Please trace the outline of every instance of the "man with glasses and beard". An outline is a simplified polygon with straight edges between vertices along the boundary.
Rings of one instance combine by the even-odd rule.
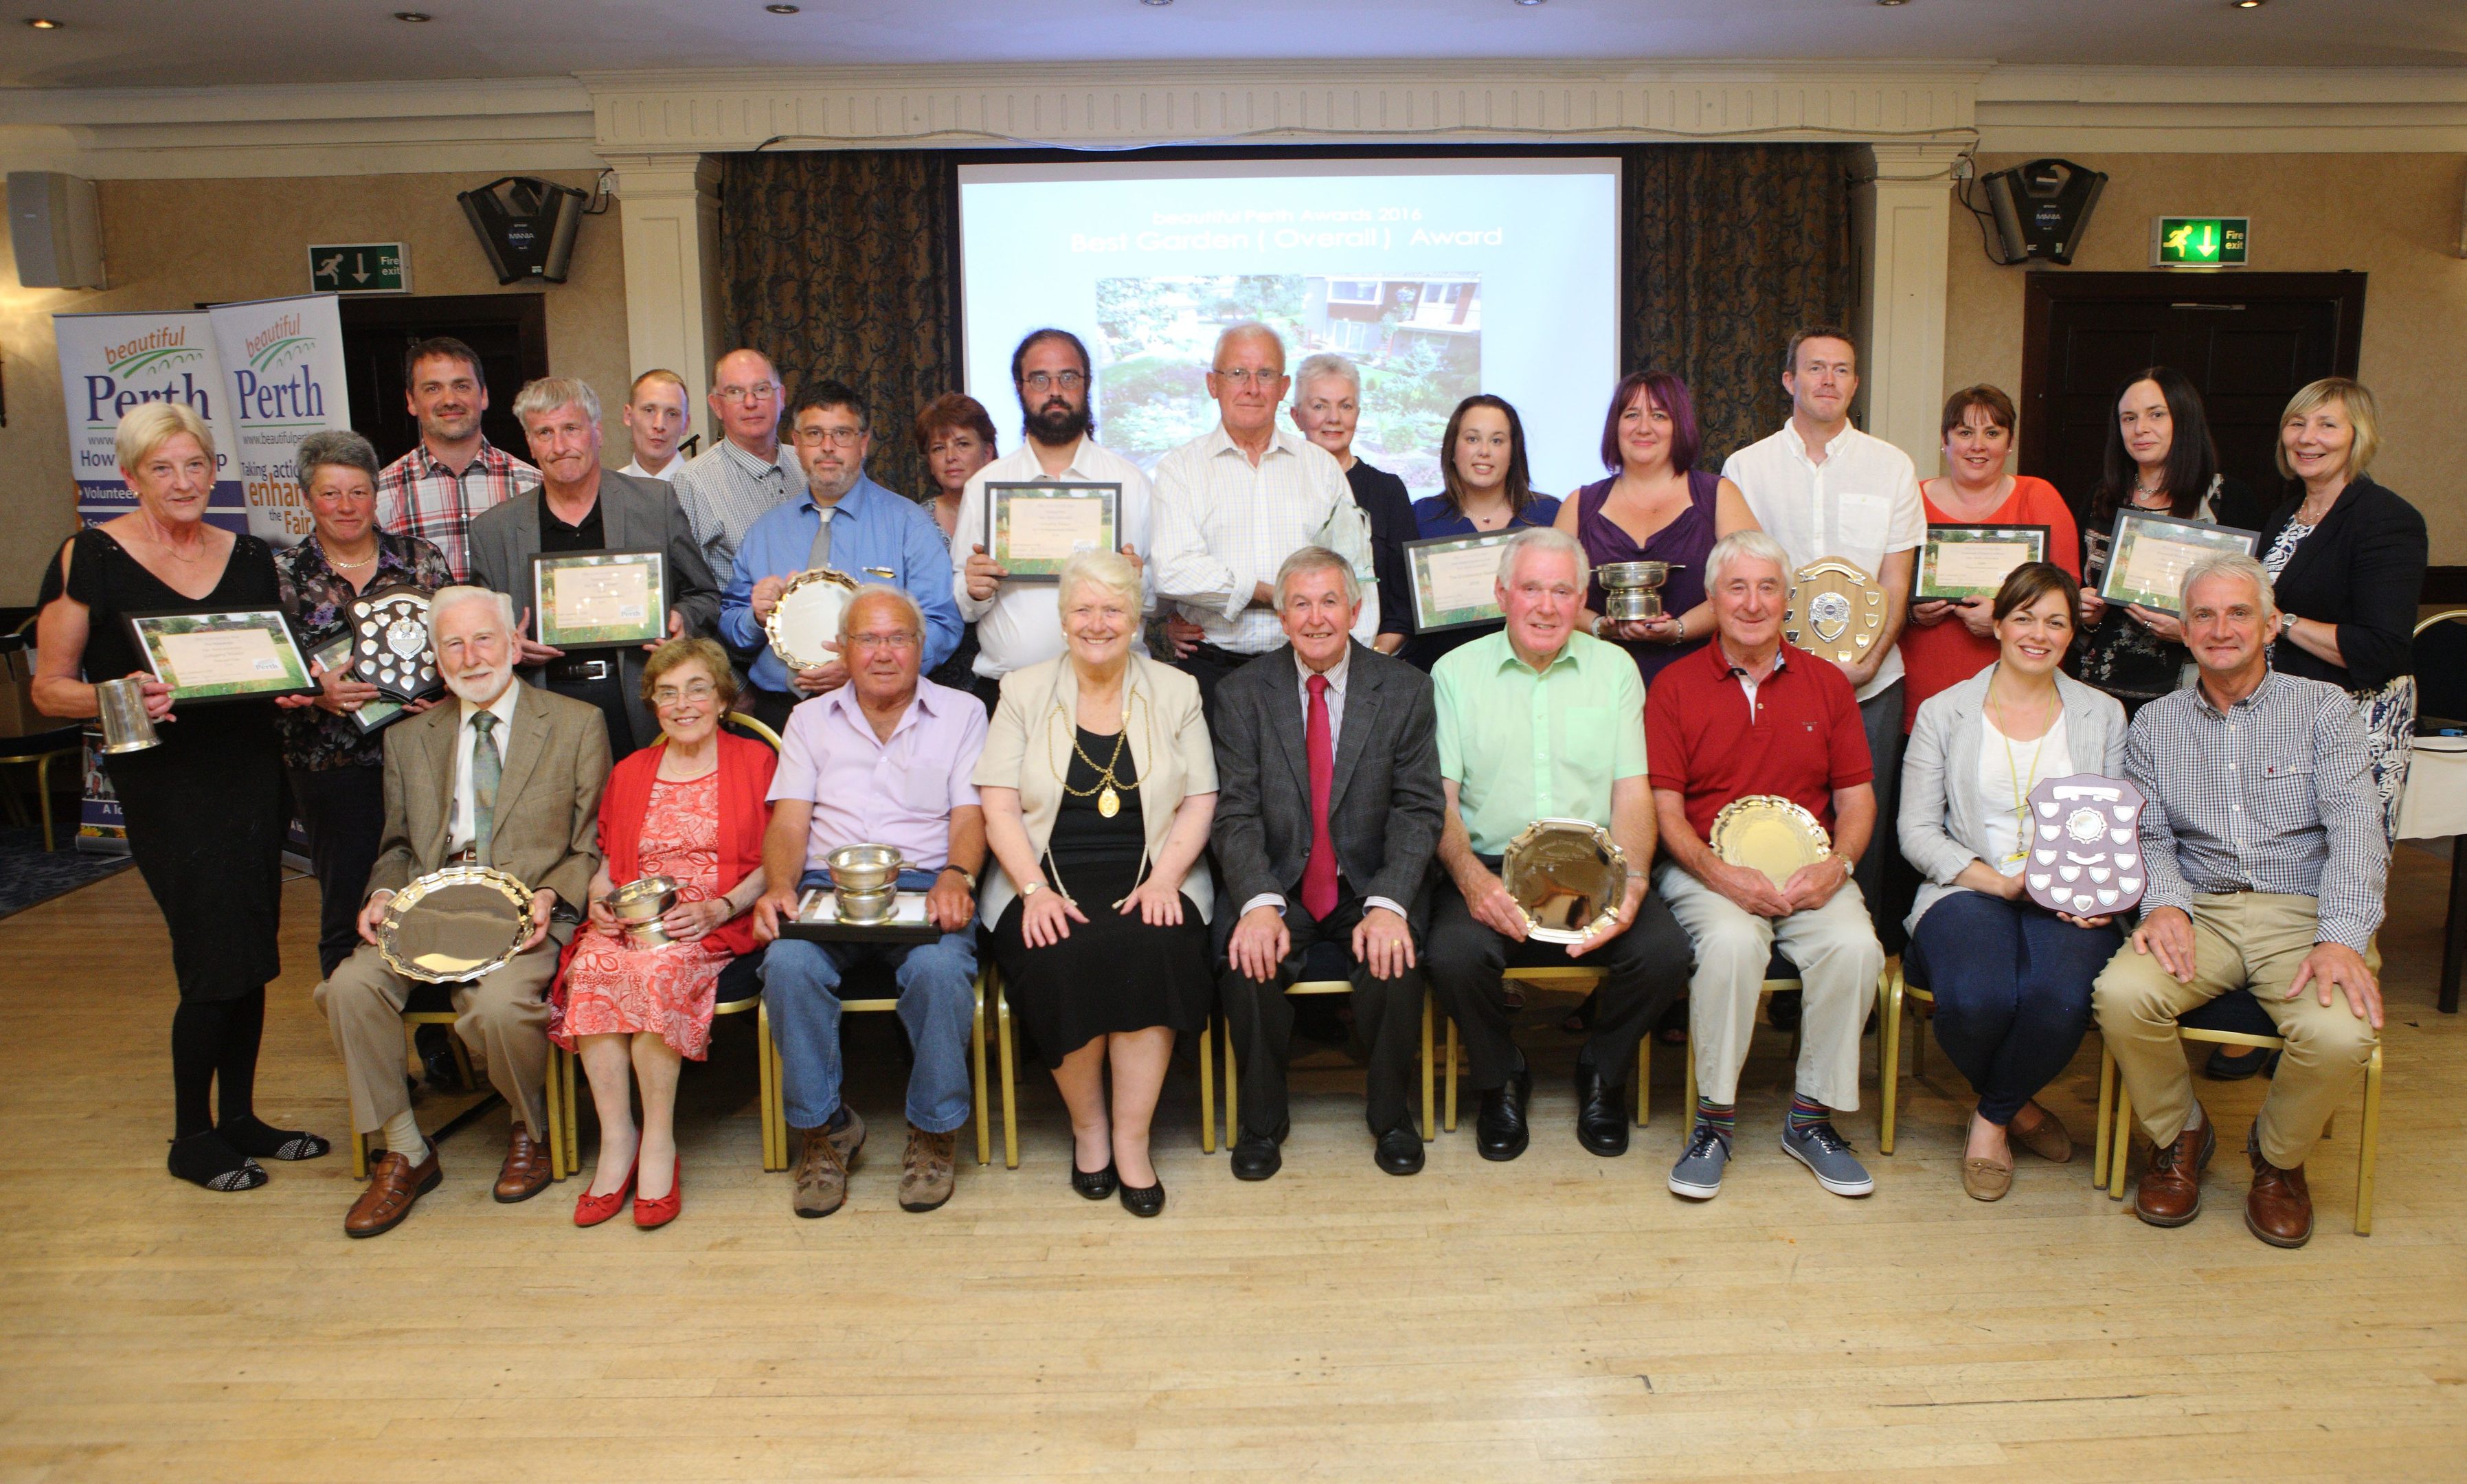
[[[1013,352],[1012,379],[1021,406],[1025,438],[1019,448],[985,465],[964,487],[951,545],[954,594],[963,620],[977,624],[980,647],[972,688],[991,715],[1004,674],[1060,656],[1065,644],[1052,584],[1015,580],[986,554],[987,484],[1048,480],[1118,485],[1120,554],[1140,567],[1148,547],[1151,485],[1135,464],[1097,444],[1092,414],[1093,372],[1086,347],[1075,333],[1045,327],[1030,332]]]

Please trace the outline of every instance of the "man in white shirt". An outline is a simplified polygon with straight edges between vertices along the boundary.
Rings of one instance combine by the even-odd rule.
[[[1903,739],[1903,663],[1896,645],[1906,620],[1915,551],[1925,539],[1926,516],[1912,462],[1900,448],[1849,425],[1849,408],[1859,384],[1856,343],[1841,329],[1820,325],[1798,332],[1786,351],[1782,381],[1792,400],[1792,415],[1780,430],[1729,457],[1722,474],[1738,487],[1761,528],[1783,547],[1793,570],[1833,557],[1854,563],[1875,581],[1886,596],[1886,623],[1864,658],[1843,668],[1857,696],[1875,772],[1879,837],[1861,858],[1855,875],[1879,937],[1890,947],[1899,941],[1900,925],[1884,890],[1884,862],[1898,853],[1892,833]]]
[[[964,486],[951,544],[954,594],[963,621],[978,625],[979,652],[974,662],[974,692],[992,712],[1004,674],[1060,655],[1065,646],[1052,582],[1015,580],[985,553],[988,484],[1046,479],[1118,485],[1120,554],[1143,567],[1150,539],[1151,483],[1134,463],[1098,445],[1089,409],[1093,397],[1093,370],[1084,343],[1069,331],[1044,327],[1024,336],[1012,356],[1012,378],[1023,414],[1024,440],[1021,447],[985,465]]]
[[[633,383],[622,416],[630,437],[631,460],[618,472],[636,477],[672,480],[680,463],[679,445],[688,432],[688,389],[682,377],[670,370],[656,369],[643,373]]]
[[[759,352],[740,348],[716,361],[708,403],[724,436],[714,447],[669,471],[670,481],[713,573],[733,571],[736,548],[753,522],[771,509],[805,492],[805,474],[793,447],[783,445],[779,435],[785,390],[771,360]]]
[[[1369,529],[1334,457],[1294,430],[1279,428],[1277,415],[1289,382],[1282,340],[1263,323],[1247,322],[1227,328],[1218,337],[1206,385],[1220,408],[1220,426],[1166,455],[1156,467],[1151,584],[1160,599],[1177,602],[1184,617],[1198,624],[1204,637],[1178,664],[1197,679],[1211,721],[1217,682],[1237,667],[1285,642],[1271,583],[1283,559],[1304,545],[1320,545],[1347,559],[1362,582],[1375,580]],[[1366,594],[1352,635],[1369,646],[1379,630],[1376,590]]]

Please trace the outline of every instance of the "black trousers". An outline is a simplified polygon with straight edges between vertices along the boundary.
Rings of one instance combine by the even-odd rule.
[[[1579,1058],[1612,1086],[1621,1086],[1633,1068],[1641,1038],[1688,984],[1693,955],[1689,939],[1657,894],[1647,892],[1636,922],[1625,931],[1579,959],[1569,959],[1566,946],[1530,940],[1517,944],[1476,919],[1452,880],[1442,877],[1436,884],[1427,959],[1433,992],[1457,1024],[1467,1050],[1469,1084],[1477,1092],[1499,1088],[1524,1062],[1512,1038],[1511,1009],[1502,977],[1507,968],[1589,966],[1608,971],[1596,993],[1596,1016]]]
[[[1191,654],[1172,662],[1198,682],[1202,696],[1204,716],[1211,727],[1214,727],[1216,690],[1222,680],[1258,656],[1235,652],[1202,641],[1196,646]]]
[[[545,690],[586,703],[601,712],[609,742],[611,765],[636,751],[631,717],[625,699],[621,657],[614,651],[592,654],[582,654],[549,663],[544,674]]]
[[[737,699],[736,708],[754,717],[777,733],[784,734],[789,714],[804,697],[792,692],[776,692],[754,687],[749,684]]]
[[[312,869],[320,886],[321,903],[317,947],[321,977],[328,977],[360,944],[355,921],[365,899],[368,878],[380,848],[384,820],[383,771],[379,766],[353,765],[319,770],[288,768],[292,796],[308,842]]]
[[[1324,921],[1314,921],[1297,899],[1290,898],[1283,916],[1292,943],[1272,982],[1253,979],[1227,962],[1222,942],[1218,947],[1220,994],[1238,1062],[1242,1131],[1267,1137],[1288,1118],[1287,1067],[1295,1020],[1294,1003],[1283,992],[1303,977],[1318,947],[1322,962],[1341,954],[1354,988],[1349,995],[1356,1030],[1369,1052],[1365,1117],[1374,1136],[1409,1124],[1408,1096],[1417,1069],[1419,1021],[1425,987],[1420,968],[1409,969],[1394,979],[1381,980],[1352,957],[1350,938],[1364,912],[1363,901],[1347,892]],[[1415,957],[1420,961],[1424,945],[1416,933]]]

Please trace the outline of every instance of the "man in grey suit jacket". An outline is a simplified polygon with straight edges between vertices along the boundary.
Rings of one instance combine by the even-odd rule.
[[[675,495],[667,481],[636,478],[600,468],[600,400],[586,382],[551,377],[527,383],[512,405],[544,480],[536,494],[505,501],[471,521],[468,537],[473,582],[511,596],[524,617],[519,657],[529,682],[595,706],[605,716],[612,758],[620,759],[658,738],[660,725],[640,694],[645,645],[571,654],[535,641],[532,558],[543,552],[659,549],[666,554],[669,636],[714,633],[720,605],[718,588]]]
[[[596,819],[609,760],[604,727],[591,708],[520,683],[513,675],[514,612],[504,595],[472,586],[451,586],[434,596],[430,612],[432,639],[451,694],[441,704],[396,723],[385,735],[385,828],[358,925],[364,943],[314,992],[345,1065],[356,1136],[383,1130],[388,1150],[371,1164],[370,1182],[345,1221],[347,1236],[369,1237],[392,1229],[441,1177],[438,1157],[421,1135],[406,1096],[400,1014],[418,983],[388,965],[375,942],[389,901],[407,884],[450,863],[474,862],[512,875],[532,891],[531,932],[514,958],[489,973],[450,984],[456,1032],[485,1060],[488,1077],[514,1114],[509,1150],[493,1193],[500,1203],[528,1199],[551,1180],[543,1098],[549,1010],[544,998],[600,863]]]
[[[1212,831],[1223,899],[1240,905],[1220,914],[1221,988],[1239,1069],[1240,1131],[1230,1161],[1237,1178],[1264,1180],[1279,1171],[1287,1125],[1286,1065],[1294,1016],[1284,991],[1300,978],[1351,977],[1355,1027],[1369,1051],[1366,1109],[1380,1169],[1403,1176],[1422,1168],[1424,1150],[1406,1109],[1424,989],[1416,949],[1427,909],[1427,873],[1441,832],[1444,805],[1431,681],[1421,672],[1351,640],[1362,591],[1347,559],[1313,545],[1289,556],[1277,574],[1277,609],[1289,644],[1239,669],[1219,685],[1214,721],[1219,790]]]

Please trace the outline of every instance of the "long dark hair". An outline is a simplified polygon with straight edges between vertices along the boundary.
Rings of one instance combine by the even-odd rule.
[[[1507,422],[1511,444],[1504,488],[1511,509],[1510,523],[1514,522],[1533,497],[1522,422],[1516,409],[1503,398],[1489,394],[1478,394],[1461,400],[1449,419],[1443,434],[1440,456],[1444,498],[1453,515],[1464,516],[1462,481],[1454,465],[1453,451],[1468,411],[1482,406],[1501,411]]]
[[[1688,390],[1682,378],[1666,371],[1650,370],[1624,375],[1614,390],[1602,433],[1600,453],[1604,468],[1615,474],[1622,471],[1624,461],[1618,436],[1623,414],[1641,390],[1648,396],[1651,405],[1663,411],[1670,421],[1669,457],[1673,472],[1684,476],[1691,471],[1700,449],[1700,434]]]
[[[2174,517],[2191,518],[2208,492],[2220,464],[2200,394],[2184,375],[2171,367],[2156,366],[2138,372],[2119,384],[2111,400],[2101,480],[2090,504],[2087,530],[2103,534],[2110,529],[2118,510],[2129,502],[2139,470],[2123,441],[2116,411],[2125,393],[2145,379],[2157,383],[2170,414],[2172,442],[2166,465],[2165,487]]]

